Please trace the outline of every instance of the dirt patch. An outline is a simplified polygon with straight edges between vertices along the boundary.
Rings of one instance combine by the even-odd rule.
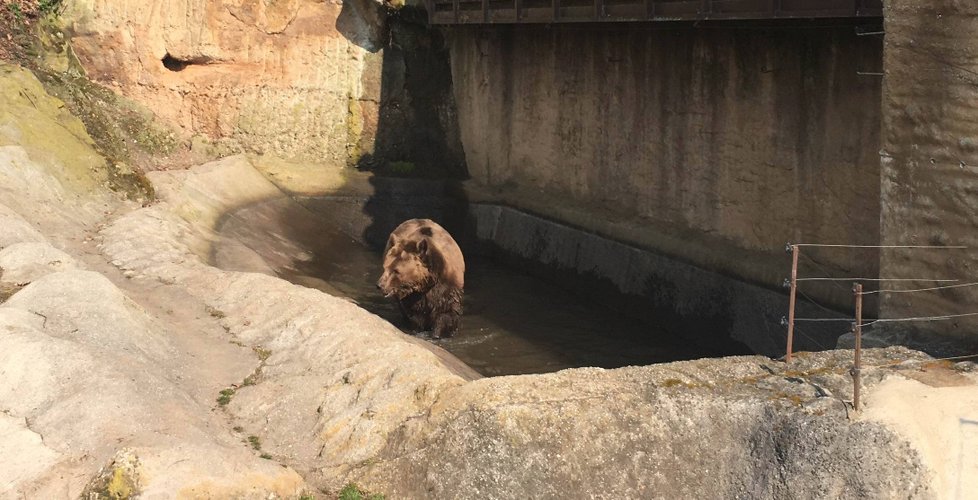
[[[0,0],[0,59],[11,60],[22,58],[25,51],[24,49],[29,43],[31,28],[40,18],[57,11],[61,4],[61,0]]]
[[[4,302],[23,287],[22,286],[8,283],[0,283],[0,303]]]
[[[917,370],[906,370],[899,372],[903,376],[915,380],[927,386],[936,388],[943,387],[953,387],[972,386],[976,383],[970,378],[953,368],[952,362],[933,362],[924,364]]]

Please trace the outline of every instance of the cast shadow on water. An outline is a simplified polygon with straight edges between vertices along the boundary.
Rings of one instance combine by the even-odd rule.
[[[435,341],[425,334],[418,336],[449,351],[484,375],[496,375],[549,372],[571,367],[596,366],[608,368],[696,358],[713,354],[681,341],[664,330],[610,310],[579,295],[535,277],[517,267],[506,266],[474,239],[462,199],[444,194],[453,189],[452,183],[374,178],[376,193],[367,199],[346,197],[282,198],[243,207],[225,217],[219,228],[221,245],[213,258],[218,266],[234,269],[242,254],[257,254],[280,277],[348,299],[402,328],[406,326],[394,302],[381,296],[374,286],[381,271],[380,249],[391,229],[404,219],[424,216],[438,221],[458,237],[467,261],[465,312],[461,331],[453,338]]]
[[[459,242],[467,261],[465,308],[462,330],[453,338],[433,341],[485,375],[549,372],[579,366],[617,367],[700,357],[705,354],[677,340],[663,330],[610,311],[596,303],[531,275],[525,266],[501,266],[498,253],[476,241],[461,183],[468,175],[453,92],[448,40],[442,31],[427,28],[425,11],[410,7],[389,11],[368,0],[344,0],[336,28],[354,44],[366,49],[363,94],[350,103],[351,122],[359,124],[349,146],[357,169],[371,172],[372,194],[365,198],[349,197],[281,198],[238,209],[221,220],[219,246],[213,257],[217,266],[271,272],[291,281],[344,297],[400,327],[405,326],[395,303],[382,297],[374,286],[381,271],[380,251],[391,230],[406,218],[432,218],[447,228]]]

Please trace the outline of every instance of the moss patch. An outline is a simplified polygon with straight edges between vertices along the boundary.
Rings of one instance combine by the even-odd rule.
[[[90,482],[83,492],[80,497],[89,500],[117,500],[137,497],[140,492],[140,463],[138,458],[132,450],[125,449],[118,452],[110,464],[102,468]]]
[[[355,484],[352,483],[348,484],[340,491],[338,496],[339,500],[384,500],[384,496],[380,494],[372,494],[365,491]]]
[[[139,163],[153,158],[169,155],[176,147],[176,135],[155,123],[151,113],[83,77],[67,73],[58,73],[42,69],[35,69],[35,73],[48,92],[63,100],[69,110],[83,122],[93,141],[94,149],[105,158],[106,185],[112,190],[132,199],[152,200],[154,192]]]
[[[10,36],[0,57],[15,62],[34,75],[39,85],[20,75],[21,70],[12,64],[0,64],[0,119],[14,123],[15,135],[9,131],[0,133],[0,144],[16,144],[24,146],[32,156],[50,155],[65,167],[67,178],[72,182],[87,178],[91,181],[84,187],[105,186],[127,198],[139,201],[151,201],[154,196],[153,189],[143,172],[161,167],[169,156],[187,149],[177,139],[174,132],[156,120],[151,111],[87,79],[70,45],[56,13],[58,4],[55,0],[36,1],[35,16],[20,23],[0,20],[0,28],[7,28]]]
[[[221,406],[225,406],[230,403],[235,393],[235,389],[231,388],[220,390],[219,396],[216,401]]]
[[[88,192],[108,181],[105,172],[106,161],[95,151],[94,142],[87,132],[83,123],[67,110],[64,102],[48,94],[37,78],[28,71],[20,67],[0,62],[0,122],[8,124],[0,130],[0,145],[17,145],[23,147],[31,157],[51,170],[50,174],[60,179],[67,188],[80,192]]]

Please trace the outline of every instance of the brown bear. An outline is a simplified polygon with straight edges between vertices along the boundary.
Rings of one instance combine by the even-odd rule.
[[[377,284],[386,297],[395,297],[403,314],[415,331],[431,331],[434,338],[450,337],[458,331],[461,321],[465,265],[461,250],[450,234],[440,225],[429,219],[410,219],[400,224],[390,235],[384,252],[383,263],[383,273]]]

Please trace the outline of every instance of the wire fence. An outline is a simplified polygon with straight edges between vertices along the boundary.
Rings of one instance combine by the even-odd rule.
[[[944,321],[967,317],[978,316],[978,312],[971,312],[939,315],[868,319],[863,317],[863,298],[872,295],[921,293],[978,286],[978,281],[961,283],[959,279],[946,277],[936,278],[879,277],[837,277],[814,258],[800,251],[804,248],[878,249],[913,251],[968,250],[966,246],[951,245],[947,246],[927,245],[852,245],[846,244],[788,243],[785,248],[792,256],[791,278],[785,280],[786,286],[790,288],[788,317],[782,319],[782,324],[787,326],[785,362],[792,362],[794,336],[796,332],[810,342],[822,349],[826,348],[823,344],[797,327],[796,323],[847,323],[855,338],[854,361],[850,372],[853,378],[853,406],[856,411],[860,410],[861,364],[862,332],[864,328],[883,323],[898,323]],[[853,282],[852,290],[846,290],[853,297],[853,316],[849,317],[818,302],[799,289],[799,284],[807,282],[825,282],[845,290],[839,282]],[[828,313],[839,317],[795,317],[798,295],[808,302]],[[822,275],[798,276],[800,255],[815,266]],[[889,283],[912,283],[931,283],[936,285],[916,288],[882,288]],[[978,354],[928,360],[935,361],[978,358]],[[873,290],[863,290],[864,282],[877,284],[880,288]],[[901,362],[883,366],[890,366]]]

